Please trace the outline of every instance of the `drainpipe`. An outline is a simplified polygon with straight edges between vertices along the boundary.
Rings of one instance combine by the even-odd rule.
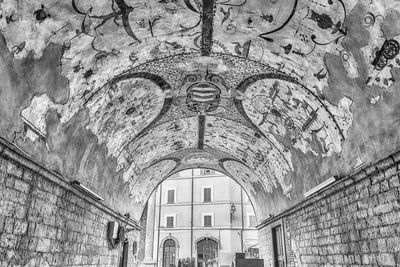
[[[244,213],[243,200],[243,190],[241,187],[241,195],[240,193],[241,199],[241,220],[242,218],[241,225],[242,223],[241,228],[241,251],[243,254],[244,250],[243,235],[244,229],[244,215],[243,211]]]
[[[194,195],[193,197],[194,189],[194,169],[192,169],[191,186],[191,244],[191,252],[190,257],[192,261],[193,255],[193,216],[194,214],[193,209],[194,205],[193,207]]]
[[[159,266],[159,258],[160,236],[160,228],[161,216],[161,212],[162,194],[162,182],[159,187],[159,194],[160,192],[159,201],[159,212],[158,225],[158,229],[157,246],[157,253],[156,258],[157,266]]]

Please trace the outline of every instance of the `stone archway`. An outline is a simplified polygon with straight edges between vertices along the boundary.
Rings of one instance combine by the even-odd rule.
[[[215,240],[215,238],[208,237],[204,237],[197,240],[196,244],[197,266],[202,267],[214,267],[218,266],[218,256],[219,246],[220,248],[219,242]]]
[[[179,251],[180,247],[180,244],[178,239],[171,235],[168,236],[162,239],[159,245],[158,252],[158,256],[159,262],[161,265],[159,264],[159,266],[164,267],[165,259],[165,250],[164,250],[166,242],[172,241],[174,246],[174,262],[175,266],[178,266],[178,261],[180,257]],[[168,266],[167,266],[165,267],[170,267]]]

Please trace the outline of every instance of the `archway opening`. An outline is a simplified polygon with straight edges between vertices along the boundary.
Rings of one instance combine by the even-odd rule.
[[[152,263],[159,267],[169,266],[196,266],[200,267],[231,266],[235,261],[237,257],[246,258],[259,258],[259,243],[257,226],[258,222],[257,212],[253,205],[253,200],[239,182],[224,173],[211,169],[202,168],[182,170],[171,175],[158,185],[149,198],[142,218],[143,231],[142,236],[145,241],[143,245],[145,252],[142,258],[151,259]],[[166,244],[175,244],[172,257],[171,246],[166,249]]]
[[[205,238],[197,242],[196,246],[197,250],[197,262],[198,262],[197,266],[200,267],[216,267],[218,263],[218,243],[214,240],[210,238]]]
[[[163,251],[162,266],[165,267],[173,267],[177,265],[175,265],[176,253],[176,244],[174,240],[172,239],[168,239],[164,241],[163,246]]]

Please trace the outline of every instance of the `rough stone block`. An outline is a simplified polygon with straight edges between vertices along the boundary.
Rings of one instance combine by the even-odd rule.
[[[34,179],[35,175],[32,171],[25,169],[23,174],[22,177],[23,180],[28,182],[31,183]]]
[[[28,194],[30,189],[30,184],[28,184],[28,183],[18,179],[15,179],[15,189],[19,191],[24,192],[26,194]]]
[[[376,168],[380,170],[384,170],[386,169],[394,163],[394,161],[392,157],[388,157],[384,159],[375,164]]]
[[[386,239],[387,247],[387,251],[390,252],[400,252],[400,237],[390,237]]]
[[[396,229],[393,225],[387,225],[389,226],[384,226],[380,227],[379,231],[380,233],[380,237],[390,237],[395,235]]]
[[[47,226],[43,224],[36,224],[34,236],[40,237],[44,237],[46,236]]]
[[[27,251],[29,248],[29,243],[30,237],[28,236],[21,236],[18,243],[18,250],[21,251]]]
[[[51,240],[47,238],[39,238],[38,241],[36,250],[39,252],[49,252],[50,250],[50,244]]]
[[[15,180],[17,180],[13,177],[9,175],[8,174],[5,178],[5,184],[6,188],[14,188],[15,186]]]
[[[369,254],[363,254],[362,257],[362,264],[366,265],[370,264],[370,261]]]
[[[397,175],[393,176],[391,179],[390,177],[389,183],[391,188],[396,188],[400,187],[400,184],[399,175]]]
[[[23,221],[17,220],[14,225],[14,229],[13,233],[18,235],[23,234],[25,234],[26,233],[28,228],[28,224],[27,223]]]
[[[7,233],[2,233],[0,236],[0,247],[12,249],[16,248],[17,242],[17,237],[15,235]]]
[[[397,226],[400,222],[400,217],[399,213],[395,212],[390,212],[392,213],[384,214],[382,217],[382,222],[387,225],[396,224]]]
[[[383,171],[379,171],[375,173],[373,173],[375,174],[370,177],[371,184],[373,185],[380,182],[385,179],[385,175]]]
[[[14,224],[15,220],[12,218],[9,217],[5,219],[4,230],[5,233],[12,233],[14,228]]]
[[[369,167],[365,168],[365,171],[368,176],[372,174],[377,171],[377,169],[375,165],[370,165],[372,166],[367,166]]]
[[[29,242],[28,249],[31,251],[36,251],[36,250],[38,243],[39,238],[35,237],[32,237],[31,235]]]
[[[389,190],[390,189],[388,180],[385,180],[381,182],[381,192],[385,192]]]
[[[57,228],[52,226],[47,226],[46,233],[46,237],[51,239],[55,239],[57,234]]]
[[[384,173],[386,179],[393,177],[397,173],[398,169],[397,165],[396,164],[395,166],[393,166],[385,170]]]
[[[393,209],[393,203],[389,202],[391,203],[387,203],[379,205],[374,208],[374,214],[377,215],[388,213],[392,211]]]
[[[386,242],[386,239],[377,239],[377,243],[378,251],[381,252],[387,252],[388,250]]]
[[[382,266],[396,266],[395,258],[393,254],[387,253],[380,253],[379,255],[378,253],[377,260],[378,264]]]
[[[23,168],[20,166],[11,161],[8,161],[7,164],[7,173],[16,177],[21,178],[23,173]]]

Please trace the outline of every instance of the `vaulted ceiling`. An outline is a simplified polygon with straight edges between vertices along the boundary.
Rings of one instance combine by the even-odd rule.
[[[168,176],[180,170],[195,167],[213,168],[227,174],[239,182],[248,193],[260,218],[293,205],[303,198],[303,193],[330,176],[349,174],[356,165],[372,162],[400,147],[400,122],[399,65],[400,3],[395,1],[285,0],[60,0],[29,1],[2,0],[1,5],[0,84],[0,135],[16,144],[34,159],[70,178],[79,180],[104,196],[107,202],[119,209],[132,211],[137,218],[143,206],[155,186]]]

